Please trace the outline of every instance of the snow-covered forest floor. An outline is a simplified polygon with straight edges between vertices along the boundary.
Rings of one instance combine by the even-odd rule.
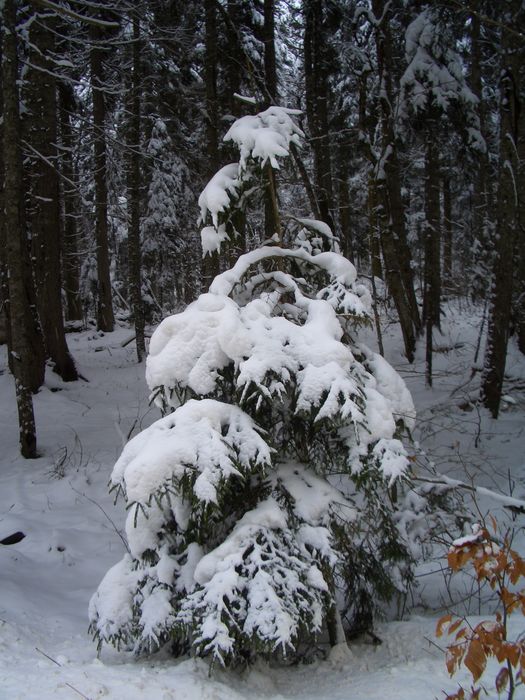
[[[163,655],[141,661],[105,648],[99,658],[87,631],[87,603],[107,569],[121,558],[124,546],[121,536],[125,518],[122,503],[115,505],[106,488],[111,469],[126,439],[158,418],[157,410],[149,407],[143,365],[137,366],[129,328],[104,335],[89,331],[68,336],[70,347],[85,380],[65,385],[50,371],[44,388],[34,397],[41,459],[27,462],[18,456],[18,435],[12,376],[7,373],[5,346],[0,349],[0,539],[18,530],[27,536],[16,545],[0,546],[0,700],[43,700],[80,697],[137,700],[212,700],[246,698],[320,700],[364,699],[419,700],[438,698],[457,688],[458,681],[469,687],[469,675],[462,671],[449,679],[440,647],[447,643],[434,637],[436,621],[448,608],[474,616],[491,614],[491,602],[484,591],[479,593],[468,576],[448,577],[443,557],[430,560],[418,568],[418,588],[404,606],[404,620],[380,623],[375,630],[382,643],[373,645],[368,637],[354,641],[347,656],[340,654],[299,667],[271,668],[260,664],[245,672],[215,671],[210,677],[206,663],[192,660],[174,661]],[[403,361],[397,325],[384,321],[386,356],[406,380],[418,410],[415,468],[426,479],[429,462],[441,474],[525,500],[525,362],[511,338],[503,409],[497,422],[475,403],[480,373],[471,374],[482,318],[482,309],[455,302],[447,305],[442,334],[437,333],[433,389],[425,388],[424,348],[420,346],[416,362],[412,366]],[[497,499],[481,494],[469,506],[494,515],[503,528],[511,522],[511,514]],[[519,514],[514,523],[518,531],[515,546],[525,555],[524,539],[519,531],[525,517]],[[525,626],[519,613],[513,617],[511,632],[517,636]],[[491,688],[496,666],[489,665],[485,676]],[[373,348],[375,335],[370,330],[366,342]]]

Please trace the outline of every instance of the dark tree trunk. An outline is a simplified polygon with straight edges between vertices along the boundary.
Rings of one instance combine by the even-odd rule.
[[[24,262],[26,258],[24,220],[22,213],[24,204],[23,197],[20,145],[19,101],[17,83],[18,78],[16,24],[16,4],[14,0],[5,0],[3,7],[3,49],[2,84],[4,109],[3,120],[4,183],[6,248],[6,260],[9,273],[8,286],[10,316],[11,366],[14,377],[19,423],[19,437],[21,453],[25,458],[37,458],[36,430],[33,410],[31,364],[37,359],[32,356],[32,337],[34,333],[31,314],[27,312],[32,299],[28,297]]]
[[[218,59],[217,38],[217,13],[216,0],[205,0],[205,59],[204,63],[205,73],[206,101],[206,126],[207,148],[207,174],[210,179],[217,171],[219,167],[219,110],[217,90],[217,63]],[[215,252],[204,257],[202,267],[203,279],[205,287],[209,287],[210,283],[219,272],[219,254]]]
[[[7,243],[4,216],[4,178],[3,137],[3,94],[1,68],[2,62],[2,32],[0,29],[0,114],[2,117],[0,120],[0,225],[0,344],[6,344],[11,347],[10,334],[10,320],[8,314],[8,302],[9,298],[8,285],[8,275],[6,255],[6,247]]]
[[[440,253],[441,247],[440,221],[439,180],[439,163],[434,141],[435,136],[431,120],[426,140],[425,175],[425,221],[424,228],[425,250],[425,265],[424,316],[425,320],[430,316],[433,327],[440,328],[440,315],[441,307],[440,303],[441,291]]]
[[[264,0],[264,23],[263,27],[264,57],[265,91],[264,107],[268,107],[272,104],[276,104],[278,99],[277,92],[277,78],[275,48],[275,35],[274,0]],[[265,235],[267,239],[276,236],[281,242],[281,231],[277,195],[277,181],[275,172],[269,162],[265,167],[266,182],[265,197]]]
[[[77,189],[77,176],[73,158],[74,144],[70,117],[75,107],[74,93],[69,87],[62,83],[59,87],[59,104],[62,153],[61,159],[63,210],[63,223],[62,227],[63,237],[62,254],[63,284],[66,297],[66,318],[70,321],[82,320],[82,306],[80,294],[80,263],[78,245],[77,217],[80,210]]]
[[[108,231],[106,155],[106,115],[104,85],[104,67],[103,63],[104,51],[97,43],[103,38],[103,33],[98,27],[92,27],[90,31],[92,45],[90,53],[91,84],[93,108],[93,123],[95,204],[96,228],[95,232],[98,285],[97,324],[100,331],[112,331],[114,327],[114,321],[110,275],[110,267]]]
[[[327,41],[323,20],[324,4],[321,0],[305,0],[303,7],[305,15],[304,48],[306,112],[314,160],[314,181],[317,201],[321,219],[335,231],[332,213],[334,207],[328,111],[329,94],[328,81],[328,70],[326,53]]]
[[[266,94],[268,107],[270,103],[277,104],[278,100],[278,88],[275,43],[275,4],[274,0],[264,0],[264,21],[263,30],[264,52],[264,66]]]
[[[522,128],[518,138],[518,146],[517,151],[520,170],[518,176],[518,223],[516,247],[516,287],[513,307],[514,311],[514,320],[518,345],[521,353],[525,354],[525,129]]]
[[[54,53],[53,19],[36,14],[30,28],[30,40],[31,44],[30,61],[31,67],[27,74],[26,104],[28,115],[24,122],[26,137],[30,150],[27,170],[29,186],[28,226],[31,232],[32,248],[37,295],[37,306],[43,333],[46,352],[54,367],[54,371],[65,381],[75,381],[79,377],[66,343],[62,307],[60,234],[61,226],[57,143],[58,139],[58,122],[56,82],[53,72],[54,65],[49,58]]]
[[[485,269],[488,264],[488,252],[490,248],[490,237],[488,231],[490,224],[494,222],[492,214],[494,208],[491,184],[489,153],[488,146],[485,152],[479,154],[474,175],[471,204],[472,210],[472,242],[476,241],[482,257],[478,262],[482,264]],[[470,81],[472,90],[479,100],[480,131],[483,137],[487,137],[486,120],[486,102],[483,98],[482,87],[482,44],[480,18],[477,12],[473,12],[470,17],[470,35],[472,48],[470,54]],[[488,292],[486,275],[479,273],[473,291],[473,298],[484,298]],[[479,0],[475,0],[472,7],[477,10],[481,9]]]
[[[383,273],[381,261],[381,254],[380,243],[381,239],[380,224],[380,217],[378,217],[378,202],[376,180],[372,172],[368,179],[368,195],[367,200],[368,218],[370,249],[370,260],[371,274],[373,277],[383,279]]]
[[[204,62],[206,95],[206,128],[208,176],[212,177],[218,169],[219,165],[218,107],[217,90],[217,62],[218,58],[217,47],[217,21],[216,0],[205,0],[205,58]]]
[[[520,117],[520,74],[523,57],[523,45],[519,37],[514,33],[502,31],[502,58],[500,108],[500,145],[497,208],[497,231],[487,341],[481,391],[483,402],[494,418],[498,417],[503,384],[510,325],[513,278],[514,273],[513,256],[519,228],[519,203],[516,185],[520,168],[517,149],[523,134],[523,121]],[[515,22],[520,13],[521,0],[513,0],[507,9]]]
[[[381,246],[383,254],[385,279],[394,301],[398,315],[404,342],[406,357],[409,362],[413,362],[416,345],[416,336],[410,307],[408,303],[406,294],[399,268],[399,256],[393,231],[392,218],[383,202],[388,202],[387,185],[385,179],[376,179],[376,186],[380,203],[377,207],[378,226],[381,233]]]
[[[451,290],[452,278],[452,262],[453,240],[452,213],[452,205],[450,177],[446,172],[443,177],[443,284],[447,293]]]
[[[317,200],[313,185],[309,177],[307,169],[295,145],[291,144],[290,151],[307,195],[310,207],[314,217],[320,220],[321,218]]]
[[[412,362],[414,358],[416,337],[420,330],[420,318],[415,294],[410,252],[407,241],[404,207],[401,194],[401,172],[397,153],[392,112],[393,94],[390,71],[392,61],[391,42],[388,21],[385,12],[387,5],[383,0],[373,0],[372,6],[375,17],[382,18],[382,23],[376,28],[376,48],[378,60],[379,82],[382,87],[380,99],[381,114],[380,119],[382,142],[380,163],[376,165],[377,191],[380,213],[379,219],[386,280],[396,306],[402,331],[407,359]]]
[[[348,165],[350,158],[349,148],[347,146],[340,144],[338,149],[339,155],[336,161],[336,166],[339,222],[340,229],[339,234],[341,242],[341,246],[344,256],[351,260],[354,260],[354,250],[352,229],[351,210],[348,181],[349,177],[349,170]]]
[[[243,47],[240,44],[237,28],[241,23],[241,0],[227,0],[226,10],[223,9],[223,14],[227,24],[226,29],[228,45],[228,52],[226,56],[225,67],[227,87],[227,98],[228,102],[227,107],[229,113],[236,117],[240,117],[240,102],[234,97],[235,93],[240,93],[245,60]],[[221,10],[221,4],[217,3],[216,8]]]
[[[131,113],[128,135],[129,139],[129,154],[128,193],[129,210],[128,233],[129,278],[130,299],[133,315],[138,363],[142,361],[145,355],[145,317],[142,296],[141,266],[140,223],[140,190],[141,174],[140,170],[141,162],[140,148],[141,142],[141,103],[140,99],[141,81],[141,67],[140,54],[141,48],[139,19],[133,18],[132,66]]]

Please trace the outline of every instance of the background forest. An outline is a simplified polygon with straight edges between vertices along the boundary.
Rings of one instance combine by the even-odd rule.
[[[418,337],[426,336],[427,383],[431,385],[433,348],[439,333],[443,300],[458,295],[486,305],[483,321],[489,328],[482,383],[482,398],[494,416],[498,415],[508,335],[515,332],[522,353],[525,349],[524,167],[523,88],[523,8],[520,0],[459,2],[311,0],[285,2],[241,0],[193,2],[65,2],[2,2],[2,59],[0,185],[1,312],[16,386],[23,455],[36,456],[36,444],[30,397],[43,383],[46,360],[66,382],[79,376],[65,339],[68,330],[90,327],[110,332],[118,320],[135,324],[138,359],[143,358],[145,327],[194,299],[220,269],[216,254],[202,258],[196,218],[198,194],[219,165],[232,159],[222,136],[235,118],[275,103],[299,109],[307,146],[292,149],[292,162],[277,174],[268,168],[280,202],[283,241],[293,217],[306,212],[331,227],[343,251],[370,280],[376,306],[386,302],[400,322],[407,361],[412,362]],[[266,196],[265,221],[248,213],[236,226],[238,234],[229,257],[253,248],[276,232],[270,197]]]

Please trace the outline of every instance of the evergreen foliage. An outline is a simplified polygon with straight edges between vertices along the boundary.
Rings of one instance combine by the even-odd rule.
[[[358,329],[369,322],[370,300],[367,289],[358,283],[354,266],[337,252],[321,252],[320,238],[329,235],[326,225],[306,220],[294,249],[266,246],[241,256],[232,268],[215,278],[209,290],[180,313],[163,320],[152,338],[147,365],[147,381],[165,416],[130,441],[114,468],[110,484],[128,503],[127,535],[131,552],[107,573],[90,605],[91,629],[99,643],[107,642],[143,653],[172,642],[177,652],[188,651],[224,664],[240,664],[259,655],[293,655],[327,625],[332,639],[340,610],[353,626],[370,625],[373,610],[410,581],[410,526],[402,514],[400,494],[410,478],[408,457],[399,437],[413,422],[413,404],[403,381],[385,360],[357,342]],[[205,239],[220,246],[230,211],[247,203],[237,195],[269,161],[274,168],[300,133],[287,110],[273,107],[271,111],[237,121],[228,132],[240,149],[240,162],[228,167],[228,178],[213,178],[201,200],[202,217],[212,215]]]

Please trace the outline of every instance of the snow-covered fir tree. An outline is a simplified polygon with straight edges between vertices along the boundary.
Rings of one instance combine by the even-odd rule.
[[[259,655],[301,655],[305,643],[327,631],[332,645],[343,641],[343,626],[366,624],[377,602],[404,588],[410,578],[411,532],[418,530],[427,504],[412,495],[412,511],[404,511],[403,488],[409,481],[409,461],[400,436],[414,422],[413,402],[403,381],[386,361],[359,342],[359,329],[370,321],[370,296],[351,262],[326,246],[337,247],[327,226],[309,219],[295,220],[298,231],[294,247],[267,245],[241,256],[232,268],[216,277],[209,290],[180,313],[165,319],[152,335],[146,380],[164,416],[129,442],[112,471],[111,486],[126,499],[129,553],[107,573],[90,603],[91,628],[97,640],[142,653],[172,643],[176,653],[190,652],[224,664],[242,663]],[[240,160],[223,168],[211,180],[200,198],[203,250],[216,251],[234,233],[231,214],[247,204],[256,189],[263,187],[268,165],[275,169],[301,135],[291,110],[271,106],[266,112],[236,120],[225,137],[239,147]]]

